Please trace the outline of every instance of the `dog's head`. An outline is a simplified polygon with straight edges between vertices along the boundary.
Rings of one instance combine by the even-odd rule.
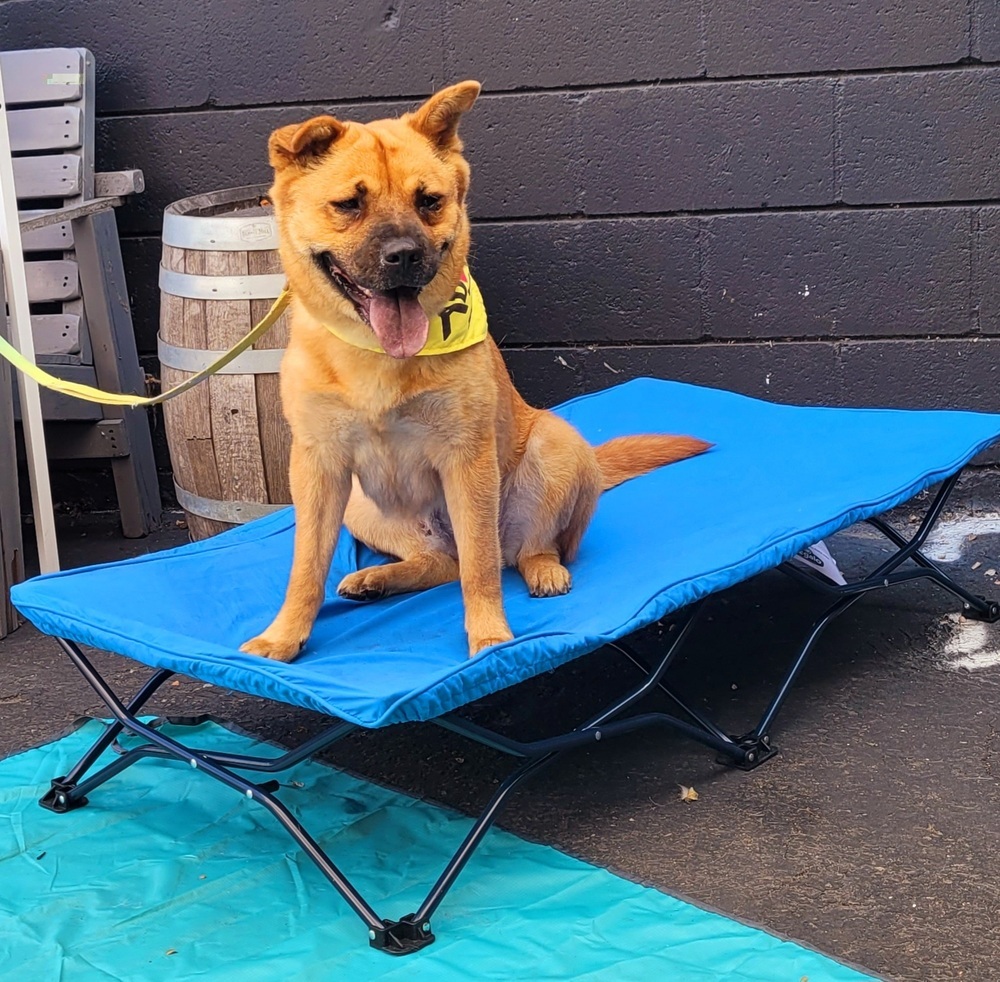
[[[478,82],[466,81],[438,92],[417,110],[402,117],[362,124],[321,116],[273,132],[268,147],[276,178],[271,193],[278,222],[282,262],[293,291],[315,316],[328,322],[352,317],[370,326],[384,350],[397,359],[413,356],[427,343],[428,315],[439,313],[449,300],[461,274],[469,249],[469,227],[465,204],[470,175],[456,131],[461,117],[473,104],[480,91]]]

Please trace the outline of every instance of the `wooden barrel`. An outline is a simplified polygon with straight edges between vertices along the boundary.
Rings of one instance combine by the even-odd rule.
[[[265,185],[211,192],[177,201],[165,209],[160,277],[161,313],[158,349],[164,388],[177,384],[207,365],[246,334],[266,314],[284,282],[277,251],[277,231],[269,207],[262,203]],[[191,536],[198,540],[261,516],[291,502],[287,471],[291,436],[281,412],[278,382],[279,359],[288,339],[287,313],[265,336],[216,375],[163,406],[177,498],[186,513]]]

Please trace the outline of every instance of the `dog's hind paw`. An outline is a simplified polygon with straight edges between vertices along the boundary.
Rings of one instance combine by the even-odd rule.
[[[571,574],[565,566],[557,563],[551,563],[544,565],[538,565],[526,572],[524,577],[530,594],[534,598],[553,597],[563,595],[570,591],[572,584]]]
[[[338,595],[346,599],[357,601],[369,601],[383,598],[388,593],[384,567],[375,567],[357,571],[344,577],[338,586]]]

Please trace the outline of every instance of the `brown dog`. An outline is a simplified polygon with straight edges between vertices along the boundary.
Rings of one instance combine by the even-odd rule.
[[[488,338],[458,351],[414,357],[427,344],[429,320],[446,308],[462,278],[471,238],[465,203],[470,174],[457,133],[458,122],[479,95],[480,84],[468,80],[439,92],[413,113],[364,125],[323,116],[276,130],[268,146],[276,178],[271,193],[280,235],[280,253],[293,295],[291,339],[280,370],[283,407],[292,431],[290,480],[296,516],[293,566],[284,603],[271,625],[241,650],[284,661],[293,659],[307,639],[324,596],[324,585],[342,522],[359,540],[399,561],[351,573],[338,586],[341,596],[361,600],[421,589],[460,579],[470,654],[512,638],[501,600],[501,567],[515,564],[534,597],[565,594],[572,584],[568,569],[602,490],[669,462],[702,452],[709,444],[690,438],[653,435],[619,438],[593,449],[570,425],[551,413],[529,407],[514,389],[496,345]]]

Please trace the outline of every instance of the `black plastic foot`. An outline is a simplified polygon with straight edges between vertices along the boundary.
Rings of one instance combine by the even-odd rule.
[[[778,748],[772,745],[768,736],[758,737],[748,735],[736,740],[738,747],[745,752],[738,758],[726,755],[721,755],[716,758],[718,763],[746,771],[752,770],[759,766],[778,753]]]
[[[970,606],[966,606],[962,613],[965,618],[990,623],[994,623],[1000,620],[1000,602],[994,601],[987,601],[985,597],[980,597],[985,606],[983,610],[978,610]]]
[[[383,920],[384,928],[380,930],[369,930],[370,946],[392,955],[408,955],[434,943],[435,937],[431,932],[429,922],[424,921],[421,925],[413,921],[414,914],[409,914],[397,921]]]
[[[62,814],[87,805],[89,800],[85,797],[73,798],[71,795],[77,785],[65,783],[61,778],[52,779],[50,789],[39,800],[39,804],[43,807],[54,812]]]

